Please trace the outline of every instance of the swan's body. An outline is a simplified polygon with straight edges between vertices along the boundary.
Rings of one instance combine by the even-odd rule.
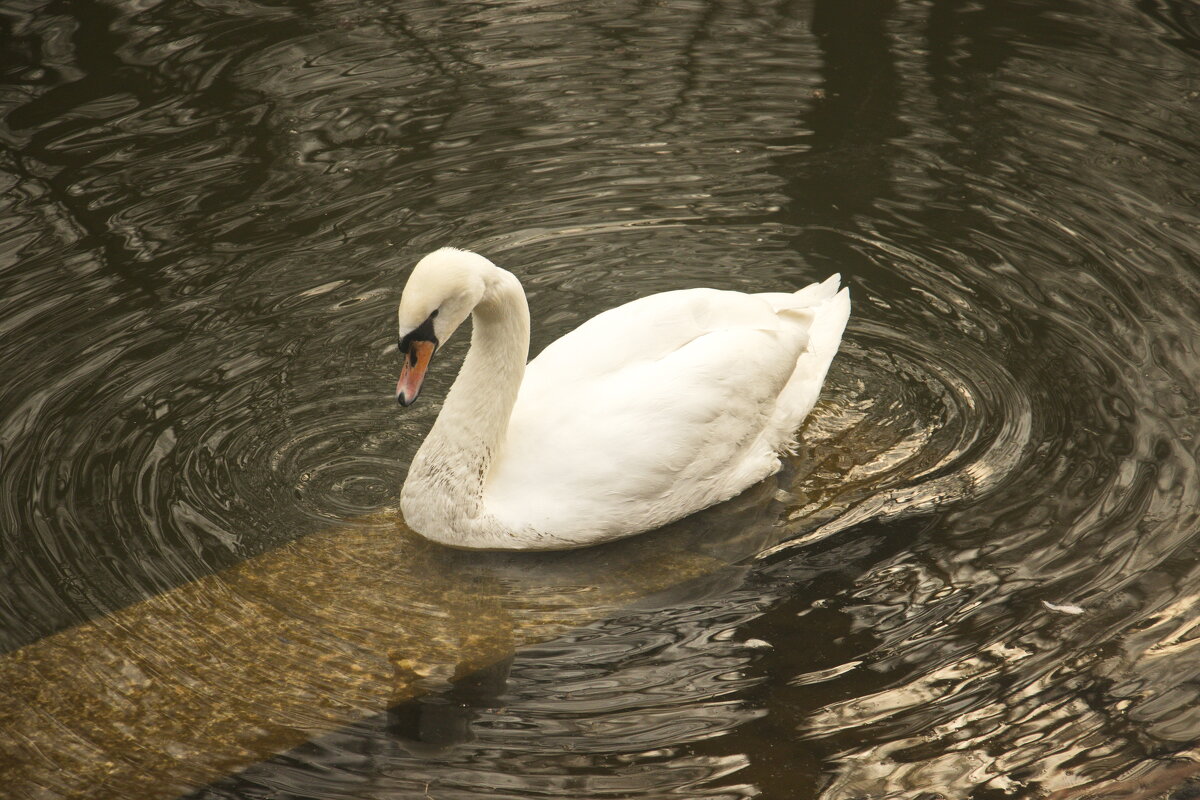
[[[836,276],[793,293],[749,294],[705,288],[653,294],[598,315],[553,343],[528,365],[529,315],[524,293],[516,277],[477,254],[446,248],[420,261],[404,291],[399,313],[405,368],[398,385],[398,400],[406,405],[414,400],[431,354],[470,313],[475,321],[470,351],[431,431],[414,458],[400,499],[407,524],[428,538],[457,547],[497,549],[561,549],[589,545],[652,529],[734,496],[780,469],[779,454],[793,446],[795,433],[815,403],[849,315],[849,297]]]

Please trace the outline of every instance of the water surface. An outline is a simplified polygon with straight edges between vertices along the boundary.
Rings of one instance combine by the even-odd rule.
[[[6,679],[25,688],[0,731],[15,797],[96,796],[78,762],[39,747],[89,740],[113,796],[290,797],[977,797],[1155,796],[1187,782],[1200,745],[1198,393],[1200,326],[1200,20],[1189,2],[554,2],[26,2],[4,7],[0,237],[0,644]],[[437,411],[467,337],[451,342],[419,405],[400,414],[389,398],[397,370],[392,312],[409,266],[444,243],[477,249],[518,274],[530,294],[536,350],[598,311],[647,293],[690,286],[779,291],[841,272],[854,295],[855,313],[800,452],[770,484],[670,530],[608,549],[521,560],[430,551],[391,514],[411,456]],[[202,730],[169,733],[160,688],[177,685],[255,718],[259,705],[233,674],[293,688],[274,733],[224,749]],[[414,670],[395,697],[350,684],[339,657],[374,650],[381,665]],[[111,645],[181,653],[144,682],[91,646],[100,630]],[[271,639],[235,641],[237,612],[259,602],[278,611]],[[304,581],[306,559],[330,565],[331,595]],[[210,664],[181,667],[216,630]],[[279,656],[285,627],[307,647]],[[480,632],[498,618],[507,633],[494,641]]]

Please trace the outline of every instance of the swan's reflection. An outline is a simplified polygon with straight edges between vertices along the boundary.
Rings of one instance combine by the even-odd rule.
[[[471,727],[472,722],[478,718],[480,709],[494,709],[502,705],[512,662],[511,655],[475,672],[452,679],[450,688],[443,693],[420,696],[395,705],[386,712],[386,733],[403,749],[413,755],[422,756],[442,754],[456,745],[471,742],[476,738]],[[408,675],[397,676],[397,684],[410,680]],[[410,668],[403,665],[397,667],[398,671],[405,672]]]

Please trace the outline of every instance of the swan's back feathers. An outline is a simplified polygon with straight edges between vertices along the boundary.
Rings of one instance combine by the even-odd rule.
[[[707,289],[682,290],[649,296],[600,314],[546,348],[527,368],[503,447],[496,457],[485,491],[487,506],[499,521],[531,535],[600,541],[655,527],[732,496],[779,469],[778,452],[790,446],[797,427],[813,406],[849,313],[848,295],[835,277],[792,293],[748,294]]]
[[[759,328],[774,329],[779,324],[772,309],[755,295],[704,288],[666,292],[647,296],[600,313],[546,347],[529,365],[522,389],[549,386],[580,379],[590,380],[641,362],[659,360],[673,353],[699,337],[713,332],[740,328],[755,329]]]

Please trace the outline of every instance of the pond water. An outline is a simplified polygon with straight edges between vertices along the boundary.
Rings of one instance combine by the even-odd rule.
[[[0,678],[0,778],[13,798],[91,797],[314,798],[614,797],[805,798],[1183,797],[1200,766],[1200,12],[1190,0],[989,0],[737,2],[322,0],[15,0],[4,5],[0,137]],[[467,343],[456,336],[415,408],[396,408],[394,305],[411,264],[446,243],[478,250],[520,276],[531,298],[535,351],[598,311],[654,291],[701,285],[755,291],[794,288],[840,271],[854,296],[854,315],[799,453],[773,481],[669,529],[599,549],[533,557],[451,553],[421,542],[395,517],[400,485]]]

